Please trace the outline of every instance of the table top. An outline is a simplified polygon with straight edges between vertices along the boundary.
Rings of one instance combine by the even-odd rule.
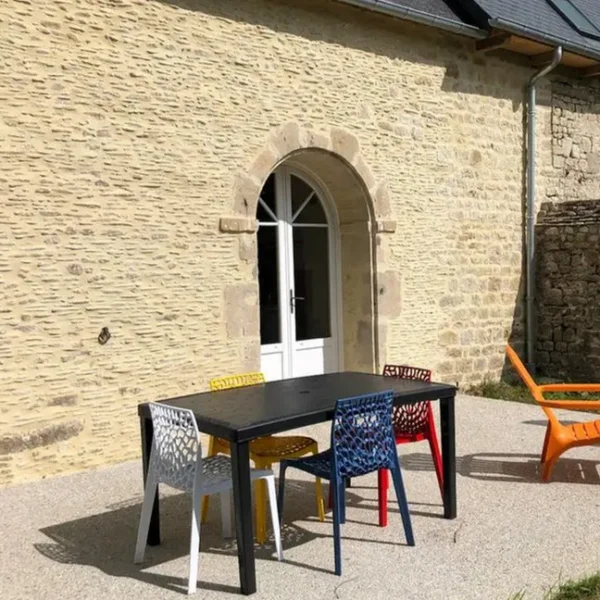
[[[258,437],[331,420],[336,401],[342,398],[393,390],[396,404],[455,397],[456,389],[453,385],[401,379],[365,373],[351,372],[341,372],[328,374],[288,379],[227,390],[194,394],[160,401],[173,406],[192,410],[196,418],[200,431],[237,442],[252,440]],[[138,415],[149,417],[148,404],[141,404],[138,408]]]

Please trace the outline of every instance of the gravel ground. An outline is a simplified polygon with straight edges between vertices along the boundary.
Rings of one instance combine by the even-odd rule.
[[[257,599],[346,599],[507,600],[512,593],[526,588],[528,599],[541,598],[545,589],[559,580],[600,570],[600,505],[599,448],[573,449],[558,464],[551,484],[539,482],[537,462],[545,431],[545,417],[537,406],[462,396],[457,401],[458,519],[443,520],[441,502],[426,442],[399,447],[417,544],[413,549],[405,546],[398,509],[391,505],[389,526],[384,530],[377,526],[376,475],[357,479],[348,493],[347,523],[342,530],[343,577],[333,575],[332,524],[317,522],[312,481],[297,471],[290,471],[286,499],[283,564],[273,559],[273,543],[257,548]],[[145,564],[140,567],[131,564],[142,497],[140,463],[132,462],[100,470],[0,490],[0,598],[5,599],[76,599],[103,600],[142,597],[147,600],[177,598],[184,594],[188,565],[190,502],[186,494],[166,494],[161,504],[163,544],[148,550]],[[202,537],[198,597],[209,599],[237,598],[238,574],[235,542],[221,539],[218,501],[213,501]],[[305,430],[326,446],[329,428],[323,425]],[[563,420],[591,417],[562,411]]]

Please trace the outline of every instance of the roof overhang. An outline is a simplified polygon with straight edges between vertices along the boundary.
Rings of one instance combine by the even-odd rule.
[[[412,8],[403,6],[384,0],[337,0],[340,2],[358,7],[367,10],[384,14],[398,18],[433,27],[457,34],[477,39],[486,38],[486,32],[475,26],[445,18],[441,16],[432,14]]]
[[[528,57],[533,67],[550,63],[553,50],[559,45],[563,47],[563,57],[560,65],[574,69],[576,73],[583,77],[592,77],[600,75],[600,54],[591,49],[588,52],[566,40],[562,40],[548,35],[541,31],[523,27],[515,23],[498,18],[486,18],[487,30],[469,24],[432,14],[385,0],[337,0],[340,2],[367,10],[432,27],[475,39],[475,49],[480,52],[491,52],[499,50],[513,52]],[[477,5],[472,3],[471,9]]]
[[[513,33],[498,29],[492,29],[488,38],[476,41],[476,50],[480,52],[491,52],[497,50],[506,50],[529,56],[534,65],[544,64],[549,61],[554,47],[563,44],[549,43],[545,43]],[[565,49],[562,64],[569,67],[583,68],[598,64],[598,60],[569,51]]]
[[[540,66],[551,61],[553,49],[559,45],[563,47],[563,57],[561,61],[561,65],[574,68],[579,75],[586,77],[600,75],[600,56],[595,56],[593,52],[583,54],[580,49],[575,47],[566,40],[560,40],[546,35],[542,32],[536,32],[528,29],[522,28],[515,24],[498,19],[491,19],[489,36],[476,42],[476,50],[482,52],[489,52],[497,50],[505,50],[517,53],[529,57],[532,66]]]

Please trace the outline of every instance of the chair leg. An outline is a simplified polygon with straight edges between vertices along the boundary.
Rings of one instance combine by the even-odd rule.
[[[540,459],[540,463],[542,464],[546,461],[546,457],[548,448],[549,441],[551,436],[551,425],[550,420],[547,425],[542,451]]]
[[[280,524],[283,524],[284,498],[285,488],[285,476],[287,468],[287,464],[284,460],[280,463],[279,482],[278,497],[277,501]]]
[[[341,576],[342,572],[341,551],[341,516],[342,504],[340,494],[340,490],[343,489],[343,481],[333,479],[331,482],[331,488],[333,492],[333,510],[334,548],[335,574]]]
[[[210,496],[206,495],[202,497],[201,522],[202,524],[206,523],[207,516],[209,505],[209,500]],[[216,445],[214,436],[210,436],[209,443],[209,447],[207,455],[209,457],[216,455],[215,448]]]
[[[267,493],[265,479],[260,479],[255,482],[255,504],[256,526],[255,537],[256,535],[256,541],[260,544],[264,544],[266,540],[266,534],[267,528],[266,524],[267,500]],[[271,469],[271,464],[260,461],[254,460],[257,469]]]
[[[221,516],[222,522],[222,536],[225,538],[232,538],[231,504],[231,489],[220,493]]]
[[[543,481],[547,482],[549,481],[554,467],[557,461],[558,457],[554,457],[551,459],[546,461],[542,466],[542,470],[541,477]]]
[[[317,513],[320,521],[324,523],[325,517],[325,511],[323,495],[322,486],[322,482],[320,478],[316,476],[315,487],[316,491]],[[318,453],[318,447],[314,447],[316,448],[310,452],[314,455]]]
[[[193,498],[190,544],[190,562],[188,586],[188,594],[195,593],[197,588],[199,554],[201,519],[200,503],[194,493]]]
[[[141,515],[138,529],[138,533],[134,558],[134,563],[139,563],[143,562],[144,558],[151,516],[158,484],[150,469],[147,478]]]
[[[548,448],[546,451],[546,459],[542,466],[542,481],[549,481],[555,466],[562,453],[567,449],[565,448],[557,447],[553,447],[552,440],[548,444]]]
[[[330,481],[329,485],[328,496],[328,508],[330,511],[333,507],[333,502],[332,487],[333,483]],[[343,497],[344,499],[344,509],[345,507],[345,493]],[[351,487],[350,483],[346,486],[345,484],[345,487]],[[350,480],[347,481],[350,482]]]
[[[383,527],[387,527],[387,507],[389,483],[389,473],[387,469],[380,469],[378,472],[378,497],[379,519],[379,526]]]
[[[274,475],[269,475],[266,480],[269,498],[269,505],[272,525],[274,533],[275,542],[278,559],[279,561],[283,561],[283,556],[280,529],[280,525],[277,507],[277,499],[275,491]]]
[[[394,484],[398,503],[402,519],[406,539],[409,546],[414,546],[415,544],[411,522],[408,504],[400,468],[399,461],[395,467],[391,469]]]
[[[542,478],[544,482],[549,480],[554,467],[559,458],[568,448],[556,442],[556,441],[550,434],[545,454],[545,460],[542,466]]]
[[[346,516],[346,492],[345,494],[346,487],[345,480],[341,478],[339,485],[338,497],[339,507],[339,520],[340,524],[345,524]]]

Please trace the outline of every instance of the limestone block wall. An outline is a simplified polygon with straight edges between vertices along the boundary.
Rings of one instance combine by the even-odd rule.
[[[600,380],[600,201],[587,200],[544,205],[539,215],[537,256],[538,260],[537,278],[538,282],[538,343],[537,356],[539,368],[543,374],[568,380],[594,382]]]
[[[378,288],[353,296],[356,307],[364,298],[366,315],[373,305],[381,321],[358,323],[356,340],[346,331],[345,343],[358,345],[352,359],[363,365],[372,358],[358,350],[362,339],[379,345],[377,369],[386,361],[431,367],[437,379],[465,383],[501,373],[504,340],[519,325],[523,175],[523,90],[531,69],[473,53],[473,41],[323,1],[207,0],[0,0],[0,133],[0,485],[103,465],[139,456],[137,403],[203,390],[212,376],[260,368],[254,213],[262,175],[284,160],[295,135],[298,148],[319,148],[348,162],[372,206],[375,264]],[[540,165],[552,172],[550,110],[540,108]],[[103,326],[112,333],[106,345],[97,341]]]

